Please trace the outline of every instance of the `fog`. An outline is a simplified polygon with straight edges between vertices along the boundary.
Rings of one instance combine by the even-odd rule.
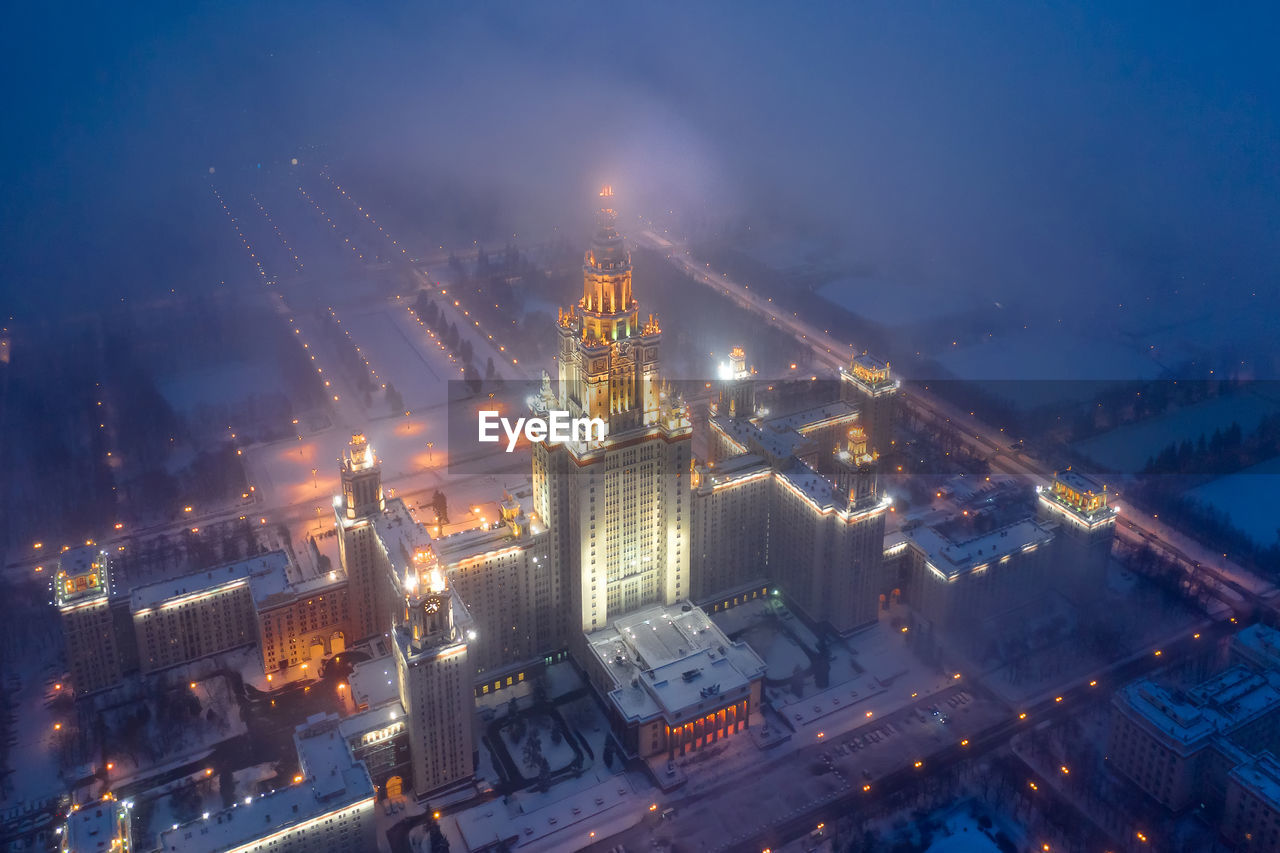
[[[906,10],[891,2],[824,6],[487,4],[484,8],[294,3],[16,8],[5,38],[9,109],[2,161],[5,313],[32,313],[72,301],[145,294],[247,273],[224,229],[218,229],[205,180],[299,159],[355,177],[371,205],[423,213],[421,241],[539,239],[555,228],[585,229],[593,187],[610,180],[627,212],[829,237],[841,258],[887,279],[960,292],[977,303],[1013,298],[1091,316],[1112,302],[1188,299],[1186,311],[1236,299],[1254,316],[1274,310],[1280,192],[1274,9],[1234,7],[1229,14],[1188,4],[1120,9],[1109,3],[1043,8],[989,4],[943,4]],[[1228,311],[1209,320],[1207,336],[1225,339],[1241,334],[1242,314]],[[450,209],[483,208],[468,234],[450,232]]]

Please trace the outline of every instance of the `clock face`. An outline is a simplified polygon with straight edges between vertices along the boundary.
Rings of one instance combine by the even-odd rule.
[[[425,605],[426,612],[431,613],[435,613],[439,610],[440,606],[439,600],[434,598],[428,600]]]

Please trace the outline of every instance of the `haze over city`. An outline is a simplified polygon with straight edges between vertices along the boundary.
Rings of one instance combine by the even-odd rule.
[[[924,851],[1280,851],[1280,518],[1273,500],[1280,463],[1280,356],[1273,342],[1280,270],[1280,89],[1270,6],[779,4],[352,4],[322,3],[15,7],[3,38],[10,108],[0,165],[0,586],[0,842],[11,851]]]

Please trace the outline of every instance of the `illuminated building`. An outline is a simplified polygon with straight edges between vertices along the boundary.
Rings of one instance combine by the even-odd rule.
[[[141,669],[145,674],[257,641],[258,628],[250,582],[252,572],[269,570],[271,565],[287,558],[280,552],[136,588],[130,594],[133,629]]]
[[[398,797],[404,794],[411,771],[411,753],[409,733],[402,707],[397,699],[385,706],[369,709],[344,718],[339,725],[339,729],[355,759],[364,763],[377,789],[388,797]]]
[[[348,576],[353,640],[361,640],[387,631],[390,625],[388,615],[393,609],[394,595],[379,559],[373,521],[387,508],[381,482],[381,466],[373,449],[362,434],[355,434],[352,438],[341,462],[342,494],[334,499],[336,528],[339,532],[340,561]]]
[[[715,405],[718,411],[730,418],[750,418],[756,415],[755,392],[755,383],[752,377],[754,372],[747,368],[745,350],[739,346],[731,349],[729,361],[721,364],[718,371],[719,386]]]
[[[917,527],[904,532],[910,577],[908,597],[919,620],[918,628],[931,634],[936,630],[974,634],[978,622],[1010,612],[1041,599],[1049,586],[1049,577],[1057,559],[1054,526],[1027,518],[984,532],[961,517],[938,525]]]
[[[867,450],[865,436],[858,425],[856,409],[838,401],[769,420],[732,418],[715,411],[709,419],[713,442],[718,440],[725,458],[695,468],[692,496],[693,594],[698,601],[715,606],[717,600],[763,581],[779,587],[809,618],[843,634],[874,623],[883,579],[883,537],[888,501],[877,496],[874,455]],[[800,457],[828,457],[823,468],[833,473],[834,480]],[[831,447],[819,454],[812,435],[821,435],[820,443]],[[845,438],[839,447],[831,434],[837,428]]]
[[[757,454],[742,454],[713,464],[696,466],[693,476],[690,513],[691,519],[692,586],[691,595],[697,602],[706,602],[720,594],[762,582],[770,577],[769,554],[769,515],[772,493],[777,487],[772,468]]]
[[[221,811],[164,832],[159,837],[158,848],[161,853],[341,853],[378,849],[375,837],[375,790],[367,768],[353,757],[339,729],[337,715],[315,715],[295,731],[294,739],[303,778],[269,793],[247,799]]]
[[[1072,469],[1056,473],[1049,488],[1039,490],[1038,511],[1041,517],[1057,523],[1062,553],[1054,579],[1065,594],[1077,601],[1088,601],[1097,597],[1106,587],[1106,571],[1114,538],[1117,512],[1108,502],[1106,487]]]
[[[552,593],[565,609],[564,636],[605,627],[613,616],[656,603],[670,605],[690,592],[688,527],[691,426],[686,405],[662,386],[659,373],[660,328],[652,315],[641,324],[638,301],[633,296],[630,254],[616,228],[610,189],[605,187],[597,232],[583,264],[583,298],[559,315],[558,392],[553,394],[547,381],[534,411],[565,410],[573,417],[599,417],[609,425],[605,440],[534,444],[534,512],[548,526],[549,552],[557,570]]]
[[[527,486],[523,492],[505,494],[497,510],[499,518],[484,518],[478,526],[433,538],[433,549],[452,586],[470,610],[479,639],[470,644],[468,658],[477,673],[490,673],[516,663],[529,661],[564,645],[562,616],[553,593],[553,566],[547,549],[548,533],[531,512],[532,504]]]
[[[55,601],[59,610],[65,641],[66,652],[73,688],[79,697],[116,684],[123,676],[120,646],[109,600],[111,594],[110,561],[106,552],[92,546],[82,546],[60,554],[54,582]]]
[[[877,455],[887,454],[893,440],[893,433],[900,381],[892,377],[889,365],[866,354],[853,356],[848,367],[841,369],[842,399],[855,403],[861,412],[861,421],[867,432],[869,450]]]
[[[346,649],[347,638],[351,635],[349,589],[346,572],[338,569],[308,578],[296,576],[297,568],[282,552],[277,552],[278,568],[252,574],[250,585],[256,613],[259,643],[264,673],[308,662],[318,662],[329,655],[339,654]]]
[[[665,753],[671,759],[746,730],[751,712],[758,706],[766,667],[760,657],[746,644],[729,640],[703,610],[687,602],[672,606],[654,605],[617,618],[611,626],[588,634],[585,667],[595,687],[606,697],[613,729],[627,751],[645,758]]]
[[[393,648],[401,704],[408,722],[411,768],[414,790],[418,796],[468,783],[473,775],[474,669],[468,659],[468,642],[475,633],[471,618],[430,550],[418,553],[402,577],[402,611],[392,632]]]
[[[852,495],[799,461],[786,470],[777,472],[770,514],[770,571],[792,601],[816,622],[825,623],[838,633],[847,633],[875,622],[883,567],[883,539],[888,500],[876,497],[874,489],[863,495]]]
[[[60,853],[95,853],[99,851],[129,853],[134,850],[131,831],[132,801],[116,801],[108,795],[107,799],[75,808],[68,816],[61,833]]]
[[[65,552],[57,578],[57,601],[64,627],[68,662],[77,696],[112,686],[132,672],[150,673],[258,641],[267,671],[341,650],[346,623],[346,577],[336,571],[308,581],[291,581],[297,570],[285,552],[278,551],[128,590],[113,589],[110,580],[110,563],[105,553],[89,548]]]

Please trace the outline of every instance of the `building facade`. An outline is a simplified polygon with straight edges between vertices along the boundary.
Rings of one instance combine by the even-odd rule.
[[[748,726],[751,713],[759,704],[766,665],[747,644],[730,641],[701,608],[686,602],[671,606],[656,605],[622,616],[607,628],[588,634],[585,670],[594,685],[607,700],[613,731],[628,752],[644,758],[664,754],[671,759],[743,732]]]
[[[292,784],[174,828],[159,835],[159,853],[349,853],[353,851],[378,849],[375,834],[375,790],[364,764],[354,759],[340,729],[337,715],[315,715],[295,731],[294,740],[300,764],[299,778]]]
[[[130,596],[133,629],[141,669],[144,674],[258,641],[258,627],[249,577],[256,566],[254,561],[244,561],[136,588]]]
[[[469,614],[433,557],[422,559],[406,579],[403,616],[393,632],[393,651],[397,672],[400,701],[409,724],[410,762],[414,788],[419,797],[469,782],[473,776],[474,670],[468,660],[468,643],[475,635]]]
[[[1038,490],[1037,510],[1041,518],[1057,524],[1059,537],[1059,571],[1055,573],[1054,580],[1061,591],[1074,601],[1087,602],[1096,599],[1106,587],[1106,572],[1114,539],[1117,510],[1109,504],[1106,486],[1072,469],[1056,473],[1049,488]]]
[[[254,575],[250,583],[254,603],[263,670],[268,673],[309,662],[318,662],[327,656],[342,653],[352,632],[348,581],[345,572],[334,571],[327,575],[296,583],[291,582],[283,566],[281,571]]]
[[[83,696],[116,684],[122,677],[121,652],[110,604],[111,590],[111,572],[110,559],[104,550],[88,545],[66,551],[60,555],[54,582],[55,603],[59,611],[72,686],[77,696]]]
[[[1178,812],[1198,802],[1210,801],[1221,804],[1227,791],[1230,771],[1252,755],[1280,748],[1280,674],[1252,672],[1242,667],[1233,667],[1188,690],[1175,690],[1144,678],[1117,691],[1112,702],[1112,723],[1108,753],[1109,765],[1169,810]]]
[[[662,385],[659,370],[660,329],[653,315],[641,324],[638,301],[633,297],[631,259],[617,228],[609,188],[603,190],[598,232],[584,258],[582,299],[559,316],[558,392],[553,394],[547,381],[534,409],[568,411],[571,418],[598,418],[608,425],[604,440],[535,444],[533,469],[534,511],[548,526],[548,545],[558,576],[554,592],[565,605],[565,635],[575,636],[606,626],[611,616],[656,603],[672,604],[690,592],[688,525],[692,427],[685,404]]]
[[[381,465],[374,451],[363,434],[354,434],[341,461],[340,472],[342,494],[334,499],[335,520],[339,538],[340,561],[348,577],[353,639],[361,640],[390,630],[389,614],[393,611],[393,596],[387,586],[384,563],[380,560],[374,527],[376,520],[386,507],[381,480]]]
[[[861,422],[867,431],[869,450],[877,456],[886,454],[893,444],[893,430],[897,416],[898,396],[901,382],[892,376],[889,364],[864,353],[853,357],[848,367],[841,370],[842,398],[857,405],[861,415]]]

